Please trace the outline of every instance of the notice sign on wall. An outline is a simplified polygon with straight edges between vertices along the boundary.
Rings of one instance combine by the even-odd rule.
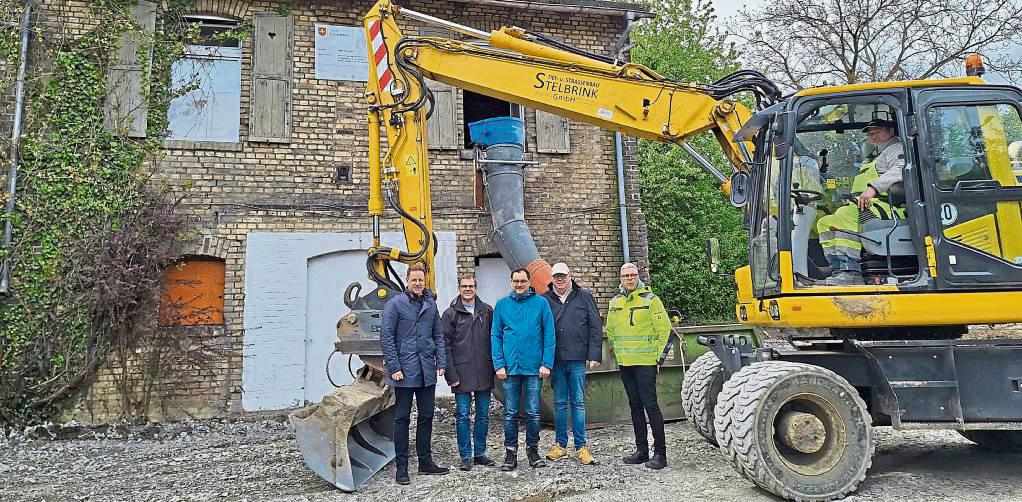
[[[359,81],[366,82],[368,78],[368,57],[364,31],[361,27],[327,25],[316,23],[315,28],[315,75],[317,79]]]

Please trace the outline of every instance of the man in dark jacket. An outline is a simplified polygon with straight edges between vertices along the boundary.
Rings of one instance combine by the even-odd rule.
[[[388,301],[384,308],[380,340],[388,373],[386,383],[395,389],[396,402],[394,423],[395,461],[397,469],[396,480],[398,484],[409,484],[408,467],[408,442],[410,415],[413,395],[417,404],[416,447],[419,474],[447,474],[449,468],[437,466],[432,459],[430,446],[434,411],[435,389],[438,375],[443,377],[447,363],[440,317],[432,292],[425,289],[426,272],[423,266],[417,264],[409,267],[406,276],[407,290]]]
[[[538,449],[540,422],[539,407],[540,403],[541,379],[548,377],[553,366],[555,340],[553,316],[547,301],[530,287],[530,274],[525,268],[518,268],[511,273],[512,293],[498,301],[494,309],[491,333],[492,342],[492,357],[497,378],[503,382],[505,412],[504,425],[506,456],[501,471],[513,471],[517,466],[518,432],[518,416],[521,393],[525,393],[526,435],[527,457],[532,468],[545,466],[544,460],[539,456]]]
[[[586,443],[584,394],[586,369],[598,367],[602,354],[602,322],[594,299],[588,291],[578,286],[572,278],[568,266],[564,263],[555,263],[552,268],[553,282],[544,296],[549,303],[554,316],[557,342],[552,377],[554,401],[555,444],[547,455],[547,459],[556,461],[569,456],[567,448],[568,411],[569,401],[571,406],[571,425],[575,454],[581,463],[591,465],[596,463]]]
[[[441,318],[448,363],[445,378],[455,394],[457,410],[457,437],[461,463],[460,470],[469,471],[473,464],[491,466],[496,463],[486,456],[486,441],[489,425],[489,407],[495,372],[491,360],[491,327],[493,308],[476,297],[477,284],[474,276],[468,275],[459,279],[459,296],[454,299]],[[471,409],[475,401],[475,426],[473,431],[471,420]]]

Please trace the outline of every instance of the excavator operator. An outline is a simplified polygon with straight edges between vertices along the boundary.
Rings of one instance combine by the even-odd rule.
[[[869,143],[878,147],[874,159],[862,165],[852,184],[852,194],[859,194],[854,201],[837,209],[834,213],[820,218],[817,223],[817,229],[824,254],[831,269],[831,275],[823,281],[824,285],[833,286],[864,285],[859,261],[863,246],[858,235],[862,222],[873,218],[890,219],[894,217],[904,218],[903,210],[877,198],[887,193],[892,185],[901,181],[905,164],[904,147],[898,135],[895,122],[874,117],[862,130],[867,136]]]

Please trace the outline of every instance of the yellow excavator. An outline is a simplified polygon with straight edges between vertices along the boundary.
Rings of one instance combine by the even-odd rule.
[[[751,482],[781,497],[805,501],[836,500],[854,491],[867,472],[875,446],[873,427],[955,430],[984,448],[1022,448],[1022,340],[966,340],[968,325],[1022,322],[1022,159],[1014,158],[1022,148],[1022,91],[1012,86],[985,84],[978,55],[966,60],[968,77],[816,87],[785,96],[764,75],[744,69],[708,85],[673,81],[644,66],[587,52],[528,30],[510,27],[486,33],[379,0],[364,18],[370,66],[368,89],[370,213],[374,239],[366,268],[377,287],[364,295],[356,283],[344,295],[351,312],[338,322],[337,351],[362,357],[358,380],[291,417],[308,467],[343,490],[354,491],[393,458],[391,392],[382,383],[384,368],[378,340],[383,304],[404,288],[391,263],[423,263],[432,289],[436,242],[432,223],[426,123],[433,102],[426,78],[648,140],[680,145],[721,184],[732,205],[742,210],[749,235],[749,264],[736,270],[738,321],[747,325],[795,329],[799,333],[760,347],[747,335],[702,336],[699,341],[711,349],[688,369],[681,397],[690,423]],[[533,269],[537,290],[549,283],[549,267],[537,254],[521,208],[521,123],[498,121],[498,126],[473,130],[479,166],[486,172],[496,245],[508,263]],[[881,217],[867,217],[855,228],[829,229],[860,243],[861,282],[835,286],[824,279],[831,274],[817,227],[820,218],[854,202],[858,178],[878,153],[863,130],[876,121],[891,125],[904,148],[902,180],[875,199],[890,209]],[[732,166],[728,176],[686,145],[688,137],[712,131]],[[403,219],[405,250],[380,245],[380,221],[387,205]],[[400,17],[448,29],[474,41],[404,35],[398,25]],[[711,271],[719,269],[719,245],[711,238],[706,247]],[[742,93],[756,100],[755,111],[734,100]]]

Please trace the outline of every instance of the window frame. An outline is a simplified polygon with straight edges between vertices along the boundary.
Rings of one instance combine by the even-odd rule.
[[[165,143],[165,148],[223,150],[228,151],[240,151],[242,142],[241,126],[244,52],[245,46],[243,40],[238,40],[231,44],[212,44],[205,40],[203,44],[186,44],[185,53],[172,64],[176,65],[184,60],[218,62],[237,62],[236,89],[237,98],[236,123],[232,125],[234,136],[228,139],[205,137],[198,138],[185,136],[175,137],[171,114],[175,107],[175,102],[181,99],[186,99],[193,91],[174,98],[168,105],[168,133]],[[216,15],[195,14],[185,16],[186,22],[227,30],[240,26],[242,21]],[[231,49],[232,55],[226,55],[221,49]],[[215,120],[218,114],[212,113],[211,118]],[[205,48],[213,50],[202,50],[198,48]],[[208,92],[213,93],[211,89],[207,88]]]

